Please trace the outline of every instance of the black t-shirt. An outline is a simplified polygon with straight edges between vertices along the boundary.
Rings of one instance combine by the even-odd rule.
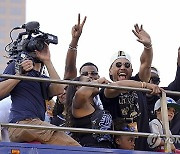
[[[63,114],[59,114],[50,118],[50,123],[57,126],[61,126],[65,125],[66,120],[65,119],[64,115]]]
[[[137,92],[133,91],[130,91],[126,93],[122,93],[118,96],[114,98],[107,98],[103,95],[102,94],[104,93],[104,89],[103,88],[101,95],[103,97],[101,97],[103,101],[103,105],[104,109],[109,111],[114,119],[116,119],[118,117],[125,119],[129,121],[137,121],[137,117],[139,117],[141,113],[140,112],[138,100],[138,97]]]
[[[109,113],[108,111],[97,109],[95,107],[95,111],[92,114],[79,118],[72,117],[72,119],[73,127],[78,128],[85,128],[103,130],[112,130],[112,117]],[[79,133],[72,133],[73,138],[79,142],[82,146],[91,147],[111,148],[112,148],[112,139],[111,135],[107,134],[103,134]]]
[[[125,118],[129,117],[133,114],[137,115],[137,118],[134,120],[137,121],[138,132],[150,132],[148,116],[147,107],[146,93],[138,91],[129,91],[128,93],[122,94],[114,98],[109,98],[105,97],[104,93],[104,89],[103,88],[100,92],[100,98],[103,104],[104,109],[109,111],[112,116],[113,119],[120,118]],[[150,149],[147,143],[147,139],[145,138],[139,137],[137,140],[136,149],[139,150],[143,150],[143,151],[147,150],[149,151]],[[135,80],[138,81],[140,80],[138,74],[137,75],[131,78],[131,80]]]

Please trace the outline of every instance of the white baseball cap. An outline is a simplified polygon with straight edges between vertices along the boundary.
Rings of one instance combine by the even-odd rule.
[[[167,101],[167,107],[173,107],[176,111],[180,111],[180,105],[175,102],[172,98],[168,97],[166,97]],[[160,100],[161,99],[158,99],[155,104],[154,108],[154,112],[160,108],[161,107]]]
[[[110,65],[112,65],[112,63],[116,60],[120,58],[124,58],[127,59],[131,64],[131,59],[128,53],[127,53],[123,51],[117,51],[119,52],[115,52],[112,56],[110,60]]]
[[[160,76],[160,72],[159,71],[156,67],[152,65],[151,68],[151,72],[157,74],[159,76]]]

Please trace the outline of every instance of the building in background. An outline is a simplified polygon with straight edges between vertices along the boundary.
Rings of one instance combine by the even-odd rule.
[[[21,25],[25,23],[25,18],[26,4],[26,0],[0,0],[0,72],[1,74],[6,66],[8,60],[9,62],[9,59],[4,57],[8,55],[7,54],[5,51],[5,46],[9,43],[11,42],[10,36],[10,32],[12,29],[13,28]],[[15,40],[18,34],[18,31],[12,33],[12,36]]]

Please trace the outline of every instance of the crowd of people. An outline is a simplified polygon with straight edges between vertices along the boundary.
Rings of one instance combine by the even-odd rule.
[[[158,68],[151,66],[153,58],[153,49],[150,35],[144,29],[142,25],[134,24],[133,34],[137,37],[137,41],[143,45],[143,51],[140,58],[140,62],[139,71],[132,77],[133,67],[130,57],[127,52],[121,51],[115,52],[110,60],[109,73],[110,80],[99,76],[98,71],[98,67],[94,64],[90,62],[85,63],[80,67],[78,76],[76,64],[78,42],[83,30],[83,27],[86,21],[86,16],[81,23],[79,13],[77,25],[73,26],[71,31],[72,37],[67,53],[65,65],[64,75],[63,79],[76,81],[102,84],[106,84],[114,86],[123,86],[150,89],[150,93],[132,90],[117,89],[83,86],[59,84],[44,82],[0,78],[0,98],[2,99],[0,103],[0,111],[2,106],[8,106],[6,117],[9,123],[26,124],[48,126],[55,126],[59,127],[64,126],[79,128],[84,128],[104,130],[115,130],[120,131],[153,133],[164,134],[162,124],[162,118],[159,99],[163,90],[180,91],[180,61],[180,49],[178,49],[177,70],[175,79],[166,87],[159,87],[160,79]],[[106,148],[116,148],[132,150],[154,151],[163,150],[164,143],[163,139],[159,139],[154,144],[153,148],[148,145],[147,138],[142,137],[118,135],[87,133],[82,133],[66,132],[54,130],[41,130],[21,128],[8,128],[8,137],[6,131],[6,139],[3,141],[20,142],[32,142],[36,141],[45,144],[51,144],[71,146],[80,146]],[[25,59],[20,65],[26,74],[19,74],[15,68],[15,61],[10,62],[4,71],[4,74],[19,75],[55,79],[61,79],[55,69],[51,60],[50,51],[47,43],[42,51],[33,51],[32,57],[39,60],[35,62],[29,59]],[[170,128],[173,134],[180,134],[179,118],[180,114],[178,112],[180,108],[178,101],[180,97],[177,96],[167,97],[168,115],[170,123]],[[42,73],[42,67],[46,67],[48,72],[48,76]],[[172,150],[179,148],[178,144],[172,144]],[[56,101],[49,102],[56,96]],[[7,95],[9,99],[5,101]]]

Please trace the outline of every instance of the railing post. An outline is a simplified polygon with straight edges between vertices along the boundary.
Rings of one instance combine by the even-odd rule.
[[[165,138],[165,144],[164,146],[165,152],[172,152],[171,149],[171,145],[170,140],[171,142],[170,137],[169,124],[168,115],[167,104],[166,93],[164,92],[162,92],[162,97],[160,98],[161,110],[162,119],[163,127],[163,133],[164,133],[166,137]]]

